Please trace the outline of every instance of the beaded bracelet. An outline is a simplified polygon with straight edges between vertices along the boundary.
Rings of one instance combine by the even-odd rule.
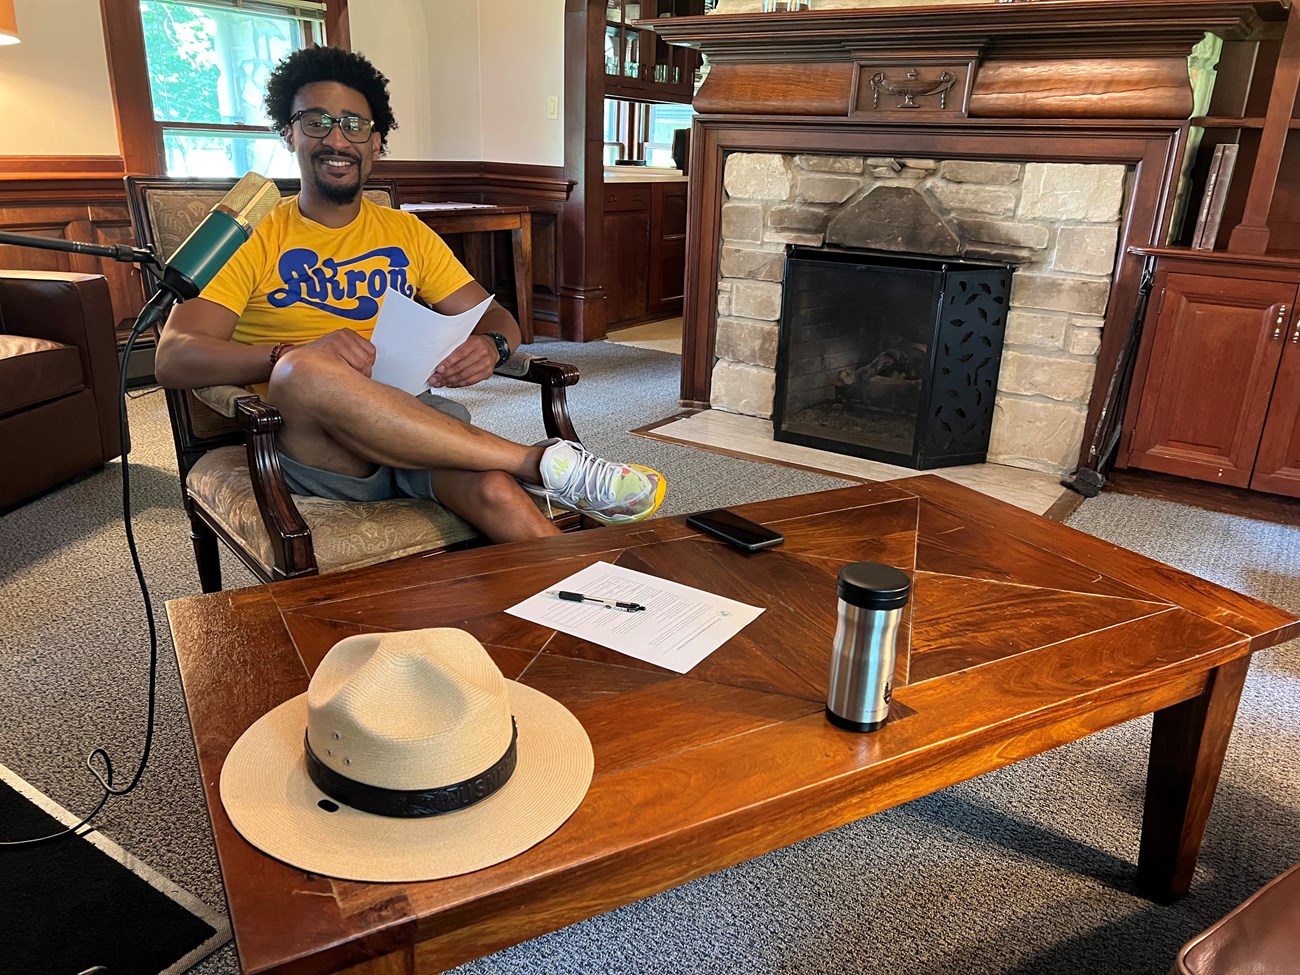
[[[271,365],[273,368],[284,352],[293,347],[295,343],[287,342],[279,342],[271,349],[268,358]]]

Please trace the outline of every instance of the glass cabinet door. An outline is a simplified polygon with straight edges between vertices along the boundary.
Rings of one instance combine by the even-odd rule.
[[[610,76],[620,77],[622,73],[622,31],[617,25],[607,23],[605,30],[604,53],[605,75]]]
[[[689,102],[692,94],[695,71],[699,61],[698,53],[670,46],[652,31],[632,26],[636,20],[702,13],[703,0],[605,0],[604,52],[604,71],[606,91],[610,96],[655,101]]]

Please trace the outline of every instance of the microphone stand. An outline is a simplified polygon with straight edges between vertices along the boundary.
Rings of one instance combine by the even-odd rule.
[[[129,783],[121,787],[114,787],[111,757],[103,747],[97,747],[87,756],[86,765],[103,789],[103,794],[92,811],[78,823],[63,830],[33,838],[0,842],[0,847],[31,846],[69,835],[75,835],[97,815],[111,796],[126,795],[137,786],[147,766],[155,730],[158,659],[157,628],[149,592],[135,541],[131,517],[129,464],[130,438],[126,405],[128,364],[136,342],[146,329],[161,323],[181,296],[167,286],[160,286],[148,300],[137,317],[121,353],[118,394],[122,481],[123,525],[133,566],[142,595],[150,641],[150,670],[146,726],[140,761]],[[145,266],[158,281],[163,279],[163,267],[152,250],[121,245],[96,245],[50,238],[0,232],[0,243],[91,255]],[[103,773],[92,763],[98,757],[104,765]]]

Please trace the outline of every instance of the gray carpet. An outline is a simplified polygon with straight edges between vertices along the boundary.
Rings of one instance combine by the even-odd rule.
[[[464,966],[462,973],[797,973],[903,971],[922,973],[1165,973],[1179,944],[1300,856],[1300,646],[1293,644],[1259,655],[1251,672],[1193,891],[1173,908],[1153,906],[1130,893],[1149,722],[1136,722]],[[89,808],[97,794],[83,764],[91,747],[106,746],[123,780],[134,770],[143,723],[148,641],[119,521],[119,474],[117,464],[0,518],[0,760],[73,812]],[[630,436],[626,431],[676,410],[678,357],[606,344],[546,343],[546,354],[579,364],[584,379],[570,394],[576,424],[596,452],[655,465],[670,477],[666,514],[839,486],[841,481]],[[1105,493],[1081,506],[1072,525],[1300,611],[1300,530]],[[136,793],[110,803],[98,821],[104,833],[213,907],[223,904],[171,650],[163,623],[159,729],[149,770]],[[199,591],[179,501],[162,396],[154,393],[131,402],[136,533],[161,620],[164,600]],[[533,389],[495,379],[489,388],[459,393],[484,425],[524,441],[541,436]],[[193,970],[224,975],[238,970],[229,945]],[[226,559],[227,585],[246,585],[252,578]]]

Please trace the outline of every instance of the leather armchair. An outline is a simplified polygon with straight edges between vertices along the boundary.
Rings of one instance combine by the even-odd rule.
[[[1271,881],[1227,915],[1183,946],[1171,970],[1171,975],[1291,975],[1300,970],[1300,950],[1296,947],[1300,934],[1300,864]]]
[[[0,272],[0,453],[6,458],[0,478],[0,510],[11,508],[86,472],[97,469],[120,454],[117,341],[107,281],[100,275],[52,272],[4,270]]]

